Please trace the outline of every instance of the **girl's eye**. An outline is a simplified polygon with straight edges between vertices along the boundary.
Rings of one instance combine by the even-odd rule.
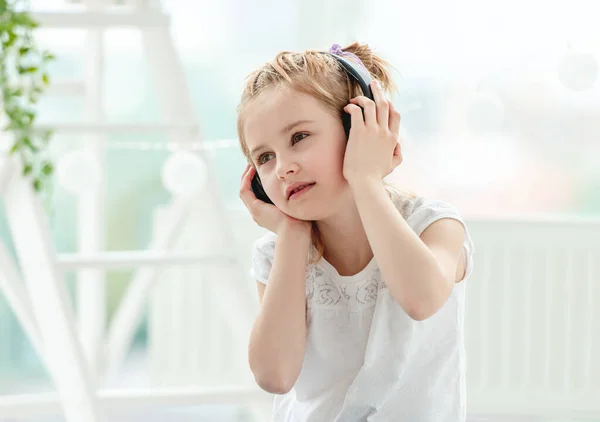
[[[274,157],[274,153],[264,153],[266,154],[262,154],[257,160],[257,163],[260,165],[266,164],[268,161]],[[307,137],[308,135],[307,133],[299,132],[293,135],[291,141],[292,139],[292,145]]]
[[[274,154],[270,153],[266,153],[262,155],[258,158],[258,164],[261,165],[265,164],[269,161],[268,157],[270,156],[274,156]]]
[[[292,137],[292,144],[294,144],[298,142],[308,136],[308,134],[307,133],[299,132],[297,133],[295,133]]]

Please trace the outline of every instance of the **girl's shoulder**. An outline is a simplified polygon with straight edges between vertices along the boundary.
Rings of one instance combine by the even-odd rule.
[[[269,276],[269,273],[273,263],[275,252],[275,247],[277,235],[274,233],[268,231],[263,235],[255,240],[252,249],[252,263],[250,273],[251,277],[256,280],[266,284]]]
[[[392,195],[392,201],[403,217],[415,232],[419,235],[431,224],[435,221],[442,218],[452,218],[458,220],[466,226],[456,206],[449,202],[443,200],[414,195]]]
[[[463,225],[465,233],[463,248],[465,263],[465,274],[463,278],[467,278],[472,271],[473,265],[473,256],[475,248],[469,230],[458,209],[452,203],[442,200],[422,197],[418,196],[397,195],[391,199],[399,211],[416,234],[420,236],[430,224],[443,218],[451,218],[457,220]]]
[[[271,252],[273,255],[274,253],[277,236],[275,233],[269,231],[265,231],[265,233],[254,241],[254,249],[257,249],[265,253]]]

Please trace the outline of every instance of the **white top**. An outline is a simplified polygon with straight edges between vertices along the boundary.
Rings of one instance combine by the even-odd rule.
[[[464,329],[465,279],[455,285],[449,299],[435,315],[423,321],[414,321],[391,297],[374,258],[361,272],[352,276],[340,276],[331,264],[322,257],[317,264],[308,264],[306,273],[307,329],[306,350],[302,370],[293,388],[288,394],[275,396],[272,421],[283,422],[301,421],[372,422],[457,422],[466,420],[466,403]],[[401,199],[393,202],[418,236],[433,222],[442,218],[453,218],[465,224],[454,207],[447,203],[417,197]],[[274,256],[276,235],[270,232],[255,241],[251,274],[258,281],[266,284]],[[472,270],[473,243],[465,225],[464,253],[466,262],[466,279]]]

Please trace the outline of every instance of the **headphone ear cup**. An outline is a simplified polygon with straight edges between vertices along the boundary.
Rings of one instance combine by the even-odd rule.
[[[349,134],[351,127],[351,116],[350,114],[345,112],[346,111],[342,111],[342,123],[345,131],[346,137],[347,140],[349,138]]]
[[[251,181],[251,188],[257,198],[262,201],[270,204],[274,204],[273,203],[267,195],[263,188],[262,183],[259,176],[258,177],[258,173],[256,173]]]

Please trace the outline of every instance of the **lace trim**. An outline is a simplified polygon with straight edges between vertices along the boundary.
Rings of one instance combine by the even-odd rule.
[[[325,308],[332,309],[347,308],[351,310],[364,309],[375,305],[380,290],[386,287],[385,283],[381,280],[379,268],[374,271],[364,279],[354,282],[341,285],[335,284],[323,270],[317,266],[313,265],[307,266],[306,291],[307,306],[310,308]]]

